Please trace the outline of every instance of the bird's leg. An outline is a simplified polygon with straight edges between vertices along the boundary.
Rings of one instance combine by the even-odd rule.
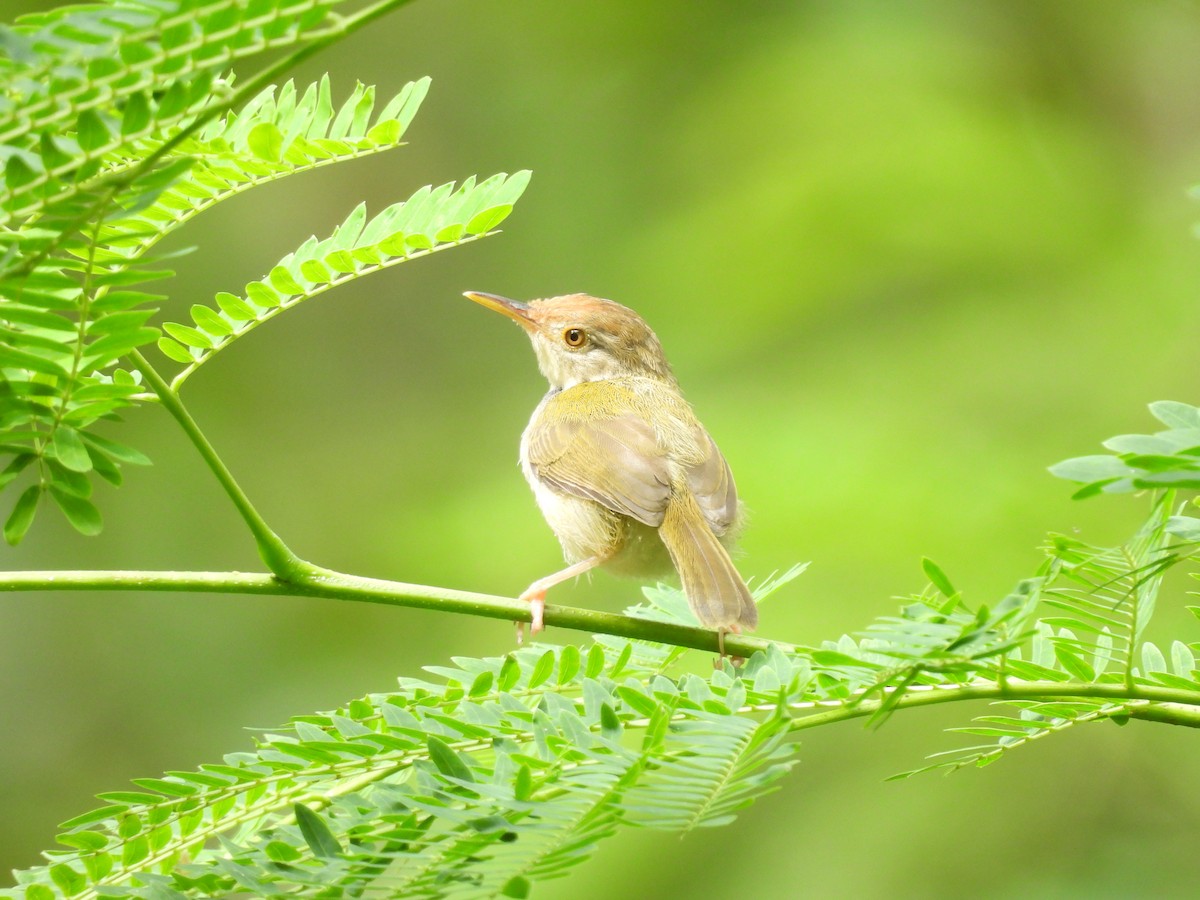
[[[530,631],[532,637],[544,629],[544,619],[545,597],[547,590],[555,585],[586,572],[603,562],[605,557],[596,555],[575,563],[562,570],[535,581],[519,596],[520,600],[529,602],[531,610],[531,618]],[[523,623],[517,622],[518,645],[523,641]]]
[[[725,645],[724,641],[726,633],[741,634],[741,629],[739,625],[735,624],[727,628],[721,628],[717,629],[718,639],[719,658],[713,660],[713,665],[714,669],[721,669],[726,656]],[[729,657],[733,665],[736,667],[745,660],[739,657]]]

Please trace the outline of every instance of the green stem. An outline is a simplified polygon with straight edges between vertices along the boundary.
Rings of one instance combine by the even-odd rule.
[[[529,604],[513,598],[382,580],[323,570],[300,563],[306,567],[299,579],[289,581],[264,573],[141,571],[33,571],[0,573],[0,592],[51,590],[120,590],[229,593],[317,597],[450,612],[509,621],[530,622]],[[547,605],[544,619],[548,626],[664,643],[718,653],[718,632],[700,628],[593,610]],[[724,637],[725,653],[747,657],[774,644],[786,652],[796,649],[793,645],[730,633]]]
[[[209,442],[176,393],[137,349],[130,353],[130,359],[146,380],[163,405],[179,424],[232,501],[254,536],[262,559],[274,575],[286,582],[304,578],[321,570],[301,559],[276,535],[257,511]]]
[[[1115,683],[1090,683],[1047,681],[1019,681],[1010,677],[1003,683],[987,682],[962,685],[910,686],[902,697],[890,700],[892,707],[897,709],[971,700],[1035,700],[1051,698],[1085,698],[1163,704],[1155,707],[1138,706],[1129,710],[1130,717],[1200,728],[1200,692],[1150,685]],[[843,705],[795,719],[790,728],[795,732],[835,722],[870,716],[878,709],[883,701],[868,701],[851,706]]]
[[[267,573],[115,571],[21,571],[0,573],[0,592],[58,590],[194,592],[316,597],[449,612],[503,620],[529,622],[529,605],[513,598],[361,577],[337,572],[316,570],[299,583],[288,583]],[[1010,676],[1003,682],[977,682],[963,685],[909,686],[901,697],[888,701],[897,709],[966,701],[1031,700],[1058,698],[1088,698],[1140,704],[1128,708],[1130,718],[1200,728],[1200,692],[1155,685],[1016,680]],[[718,652],[718,633],[705,629],[592,610],[547,605],[544,617],[548,626],[671,644],[710,652]],[[874,700],[851,704],[830,700],[831,708],[797,717],[790,726],[793,732],[873,715],[883,701]],[[733,634],[725,636],[726,653],[747,657],[774,644],[786,653],[799,649],[795,645]]]
[[[1200,710],[1176,704],[1169,705],[1136,707],[1129,710],[1129,717],[1153,722],[1178,725],[1187,727],[1200,728]]]

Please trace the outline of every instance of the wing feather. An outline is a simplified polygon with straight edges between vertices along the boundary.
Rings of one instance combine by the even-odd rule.
[[[694,495],[701,510],[713,531],[720,537],[734,526],[738,515],[738,502],[736,488],[730,467],[712,439],[698,423],[695,427],[698,446],[708,451],[701,461],[687,468],[687,483]]]
[[[659,446],[653,429],[641,416],[626,414],[592,421],[564,420],[549,424],[543,420],[532,425],[526,437],[527,459],[534,474],[552,488],[564,493],[592,500],[609,509],[654,527],[660,526],[671,492],[669,466],[666,454]]]

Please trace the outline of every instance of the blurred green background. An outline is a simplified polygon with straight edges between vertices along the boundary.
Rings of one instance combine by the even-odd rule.
[[[934,557],[973,601],[991,601],[1035,569],[1046,530],[1075,531],[1096,542],[1119,540],[1146,510],[1144,498],[1077,501],[1044,467],[1117,433],[1154,429],[1144,403],[1161,397],[1196,402],[1200,211],[1185,193],[1200,172],[1200,10],[1194,2],[609,2],[416,2],[302,67],[304,84],[329,69],[343,97],[359,78],[389,96],[407,81],[431,74],[434,86],[402,150],[260,188],[198,219],[172,246],[199,245],[170,286],[173,314],[260,276],[312,232],[324,235],[363,198],[374,212],[425,184],[530,167],[535,179],[501,236],[398,267],[310,303],[242,341],[187,383],[185,400],[268,520],[302,556],[349,572],[511,595],[560,564],[558,549],[515,466],[518,436],[544,388],[523,334],[459,296],[467,288],[526,298],[584,290],[635,306],[657,330],[691,401],[731,462],[752,515],[740,568],[757,577],[806,559],[811,570],[763,609],[761,635],[812,643],[859,629],[922,585],[920,556]],[[1193,896],[1200,803],[1197,735],[1156,725],[1092,726],[1039,743],[986,770],[886,784],[881,779],[961,740],[938,730],[967,719],[967,708],[899,715],[876,733],[852,725],[807,733],[799,768],[733,826],[684,838],[628,830],[570,878],[538,889],[541,898],[756,896],[954,897]],[[446,615],[288,598],[35,594],[0,599],[0,869],[33,864],[61,821],[95,805],[90,795],[166,769],[188,768],[248,745],[246,731],[380,689],[452,654],[496,655],[512,646],[511,626]],[[206,470],[161,409],[133,410],[121,436],[156,460],[101,497],[107,529],[89,541],[46,514],[21,548],[2,550],[5,567],[259,568],[251,542]],[[557,602],[618,609],[638,596],[636,586],[603,576],[558,592]],[[1184,632],[1183,579],[1163,602],[1156,635]],[[5,17],[50,3],[5,0]]]

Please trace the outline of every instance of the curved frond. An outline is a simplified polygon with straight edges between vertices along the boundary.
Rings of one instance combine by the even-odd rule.
[[[1133,650],[1153,614],[1164,571],[1184,558],[1175,552],[1167,526],[1171,514],[1169,499],[1161,498],[1152,515],[1128,544],[1113,548],[1099,548],[1066,536],[1052,535],[1047,552],[1054,581],[1045,593],[1045,603],[1056,612],[1040,620],[1060,662],[1088,681],[1096,677],[1088,660],[1099,655],[1101,671],[1110,661],[1127,673],[1133,663]]]
[[[422,188],[405,202],[397,203],[368,220],[365,205],[359,205],[330,236],[322,240],[313,237],[281,260],[264,279],[248,284],[241,295],[218,294],[216,308],[197,305],[192,308],[192,324],[168,323],[163,326],[169,337],[160,338],[159,347],[166,356],[186,366],[171,382],[175,388],[214,354],[265,321],[333,287],[414,258],[496,233],[495,228],[511,211],[528,182],[531,173],[524,171],[511,175],[498,174],[478,184],[471,177],[456,189],[453,184]]]
[[[341,0],[125,0],[114,7],[66,7],[22,19],[9,34],[29,52],[0,70],[8,80],[7,102],[0,111],[0,144],[7,148],[3,175],[9,190],[0,206],[0,223],[25,217],[79,191],[101,172],[103,159],[134,142],[163,132],[204,108],[222,104],[232,96],[230,80],[218,77],[234,60],[292,44],[325,23],[330,8]]]
[[[1095,701],[1055,701],[1051,702],[1012,702],[1005,704],[1019,708],[1018,717],[990,715],[976,717],[972,726],[952,728],[948,732],[981,736],[993,739],[991,743],[965,747],[933,754],[928,758],[936,761],[919,768],[890,776],[889,780],[898,780],[934,771],[951,772],[970,766],[981,767],[991,764],[1012,750],[1079,724],[1127,717],[1132,704]]]
[[[654,754],[655,765],[627,795],[624,805],[628,822],[658,829],[687,832],[695,828],[727,825],[736,817],[736,813],[773,788],[773,784],[795,765],[794,746],[789,740],[790,718],[780,713],[763,721],[697,711],[688,719],[668,728]]]
[[[355,27],[330,11],[343,0],[115,0],[105,5],[69,6],[30,16],[0,30],[0,293],[0,490],[8,486],[15,499],[4,520],[4,538],[15,545],[27,533],[40,509],[50,502],[83,534],[95,534],[102,518],[91,498],[96,477],[119,485],[124,464],[149,462],[142,454],[111,439],[104,428],[124,408],[147,397],[133,355],[162,335],[150,322],[164,299],[146,286],[173,273],[148,253],[159,240],[214,204],[260,183],[398,146],[425,94],[429,79],[414,82],[377,108],[375,88],[361,85],[336,106],[328,78],[299,92],[292,83],[265,90],[236,110],[251,92],[235,85],[229,64],[272,49],[330,41]],[[359,13],[373,13],[390,4],[377,0]],[[266,80],[261,72],[246,84]]]
[[[565,874],[625,822],[661,829],[723,824],[765,791],[793,764],[786,701],[805,692],[800,669],[780,654],[758,654],[742,672],[716,671],[710,681],[641,668],[628,641],[621,646],[528,647],[495,659],[455,659],[455,666],[430,668],[435,680],[401,679],[397,692],[367,696],[328,713],[299,717],[286,728],[263,734],[252,751],[228,755],[221,763],[136,781],[133,789],[102,794],[103,807],[67,822],[46,866],[19,873],[20,885],[0,896],[96,897],[152,884],[173,896],[198,897],[240,892],[268,896],[466,897],[523,896],[532,883]]]
[[[131,197],[122,204],[129,212],[114,214],[100,227],[97,244],[105,259],[132,263],[143,257],[158,241],[217,203],[262,184],[311,169],[378,153],[401,145],[401,139],[427,94],[430,78],[408,84],[377,111],[374,87],[359,84],[339,108],[333,102],[330,79],[326,76],[300,93],[292,82],[266,89],[240,110],[208,124],[198,135],[182,143],[175,154],[190,165],[148,204],[140,197]],[[70,248],[77,255],[88,252],[88,246],[78,242]]]
[[[1200,676],[1192,648],[1178,640],[1172,644],[1170,660],[1152,643],[1137,644],[1153,613],[1165,570],[1189,557],[1179,552],[1168,524],[1179,519],[1170,515],[1173,498],[1170,494],[1157,498],[1149,518],[1125,545],[1105,549],[1059,535],[1051,535],[1039,598],[1052,613],[1039,619],[1018,647],[1009,648],[998,674],[1022,680],[1063,683],[1090,684],[1139,684],[1168,687],[1200,694]],[[997,702],[1018,709],[1018,716],[988,715],[977,717],[972,725],[948,731],[990,738],[992,742],[933,754],[934,763],[894,777],[901,778],[933,770],[954,771],[967,766],[984,766],[1033,741],[1082,723],[1127,719],[1134,711],[1147,706],[1147,701],[1111,701],[1084,697]]]

